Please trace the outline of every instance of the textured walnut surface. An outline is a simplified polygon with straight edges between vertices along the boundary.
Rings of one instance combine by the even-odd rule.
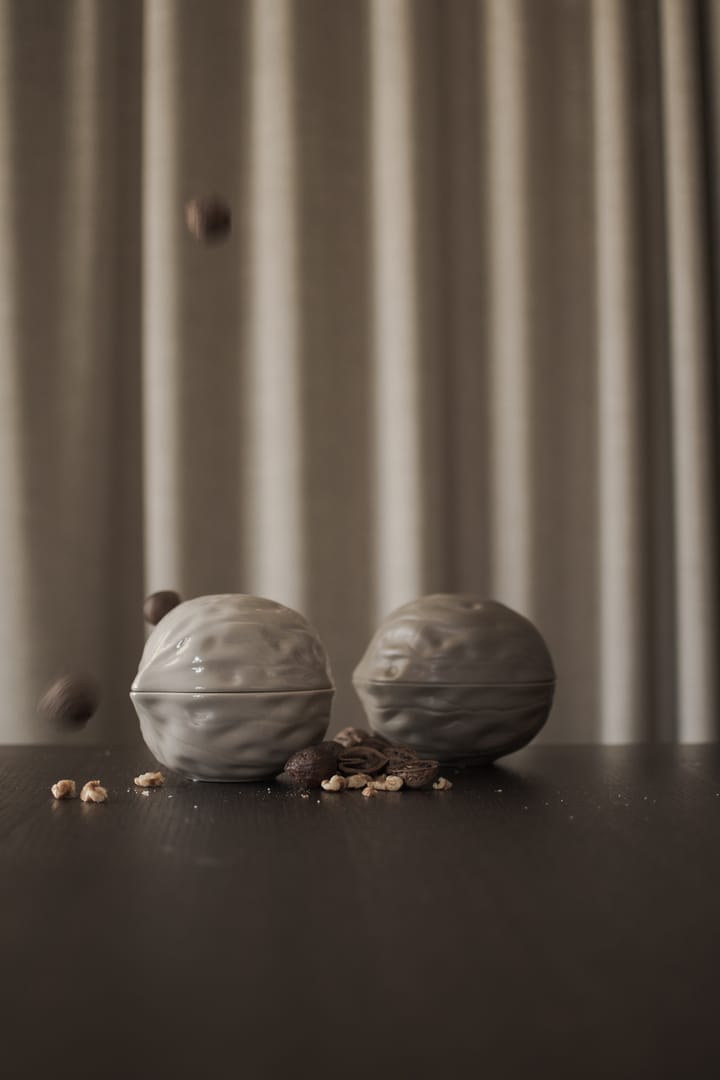
[[[198,597],[180,604],[165,616],[148,637],[132,689],[137,692],[158,691],[183,692],[252,692],[326,689],[332,687],[332,678],[325,650],[316,632],[302,615],[272,600],[243,594],[221,594]]]
[[[433,594],[404,605],[388,616],[379,627],[354,673],[354,681],[474,685],[495,685],[548,682],[554,679],[554,670],[549,651],[539,631],[529,620],[502,604],[466,594]]]

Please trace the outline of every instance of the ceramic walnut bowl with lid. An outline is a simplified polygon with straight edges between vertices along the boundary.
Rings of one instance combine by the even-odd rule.
[[[180,604],[164,616],[148,637],[130,694],[145,742],[158,761],[185,776],[200,780],[245,781],[276,775],[292,753],[322,739],[329,722],[334,687],[326,653],[318,635],[302,615],[274,601],[243,594],[201,596]]]
[[[353,675],[353,683],[374,731],[395,743],[404,744],[427,757],[459,765],[486,764],[525,745],[539,732],[548,717],[554,696],[555,672],[549,651],[538,629],[526,618],[500,603],[465,594],[432,594],[402,606],[387,617],[376,632]]]

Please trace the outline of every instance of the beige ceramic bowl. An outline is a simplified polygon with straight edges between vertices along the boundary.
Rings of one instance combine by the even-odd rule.
[[[354,673],[353,682],[374,731],[396,743],[406,744],[422,754],[452,764],[483,764],[520,748],[535,736],[547,719],[553,700],[556,678],[550,654],[541,634],[529,620],[502,604],[466,594],[432,594],[405,605],[384,619]]]
[[[334,689],[326,652],[317,634],[301,614],[272,601],[239,593],[199,597],[178,605],[163,618],[148,637],[130,695],[139,718],[143,738],[156,759],[169,768],[193,779],[234,781],[259,779],[279,773],[290,754],[323,738],[328,725]]]

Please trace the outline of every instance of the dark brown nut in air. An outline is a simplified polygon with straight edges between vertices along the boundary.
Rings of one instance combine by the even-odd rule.
[[[372,776],[382,771],[387,764],[387,755],[374,748],[363,744],[342,750],[338,758],[338,771],[342,774],[348,776],[358,773],[362,773]]]
[[[232,217],[230,207],[224,200],[217,196],[192,198],[185,206],[185,218],[188,229],[195,239],[210,242],[226,238],[230,234]]]
[[[143,611],[145,620],[152,625],[157,625],[163,617],[181,603],[181,598],[177,592],[170,590],[162,590],[150,594],[145,600],[143,606]]]
[[[341,746],[347,748],[359,745],[365,743],[367,739],[371,737],[369,731],[350,726],[343,729],[334,736],[333,740]]]
[[[338,748],[334,743],[325,741],[303,749],[293,754],[285,764],[284,770],[295,783],[310,788],[320,787],[322,781],[331,778],[336,772],[338,756]]]
[[[98,685],[94,679],[86,675],[73,674],[64,676],[55,681],[46,691],[39,703],[38,708],[42,716],[57,727],[68,729],[77,728],[86,724],[99,705],[100,693]]]
[[[420,789],[428,787],[436,780],[439,772],[439,762],[432,760],[416,760],[393,769],[394,774],[398,776],[403,780],[406,787],[412,789]]]

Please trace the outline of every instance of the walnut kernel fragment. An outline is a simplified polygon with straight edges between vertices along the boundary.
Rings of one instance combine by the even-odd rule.
[[[391,791],[389,792],[399,791],[405,783],[401,777],[390,774],[385,777],[379,782],[375,782],[375,785],[378,790]],[[380,783],[382,783],[382,787],[378,787]]]
[[[76,784],[74,780],[68,779],[61,779],[51,786],[51,793],[55,799],[67,799],[76,797]]]
[[[442,791],[451,789],[453,785],[451,781],[443,777],[439,777],[433,784],[432,786],[434,790]]]
[[[372,783],[371,777],[369,775],[362,773],[357,773],[347,777],[347,788],[351,790],[361,789]]]
[[[86,802],[101,803],[107,801],[108,796],[106,789],[102,787],[99,780],[89,780],[83,787],[80,794],[81,801]]]
[[[404,782],[401,777],[390,774],[379,778],[379,779],[371,781],[371,786],[377,791],[390,791],[392,792],[400,790],[403,786]]]
[[[144,788],[159,787],[163,785],[165,777],[159,770],[155,772],[146,772],[134,778],[134,784],[138,787]]]
[[[367,798],[374,797],[376,796],[376,791],[374,786],[367,785],[362,791],[362,795]]]
[[[321,786],[323,790],[331,792],[338,792],[344,790],[346,783],[345,777],[335,774],[330,779],[321,781]]]

